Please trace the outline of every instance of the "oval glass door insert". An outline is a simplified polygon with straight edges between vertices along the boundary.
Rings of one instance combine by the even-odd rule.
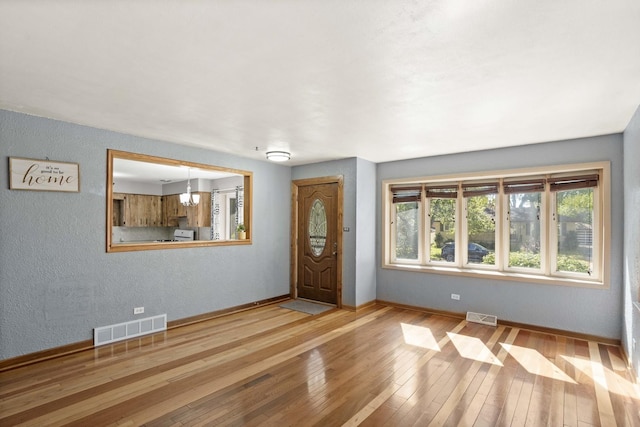
[[[311,207],[308,225],[308,231],[310,247],[314,256],[319,256],[323,251],[326,245],[327,229],[327,219],[324,204],[321,200],[315,199]]]

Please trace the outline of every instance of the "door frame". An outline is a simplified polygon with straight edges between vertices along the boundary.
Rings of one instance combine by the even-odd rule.
[[[332,176],[293,180],[291,186],[291,210],[290,271],[290,294],[291,298],[297,298],[298,248],[298,199],[299,187],[326,184],[332,184],[336,183],[338,186],[338,199],[336,228],[337,244],[336,275],[336,307],[342,308],[342,270],[343,248],[343,175]]]

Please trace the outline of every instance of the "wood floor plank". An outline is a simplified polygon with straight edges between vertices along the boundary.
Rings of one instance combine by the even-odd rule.
[[[529,425],[535,426],[640,425],[638,389],[618,347],[505,326],[496,328],[438,315],[378,305],[356,313],[340,309],[314,317],[273,305],[235,313],[148,336],[54,359],[0,373],[0,426],[183,426],[396,426],[415,425],[502,426]]]
[[[319,388],[324,388],[326,383],[331,380],[330,374],[325,373],[325,365],[332,363],[333,356],[329,357],[325,357],[313,350],[311,354],[308,353],[300,355],[300,363],[306,364],[307,378],[312,379],[305,384],[305,377],[301,378],[302,382],[293,386],[298,387],[305,386],[307,391],[317,396],[322,396],[323,394]],[[340,371],[340,379],[335,381],[331,381],[336,387],[348,380],[350,376],[356,375],[348,372],[354,368],[347,365],[340,368],[332,369],[333,372]],[[283,404],[290,404],[298,410],[304,408],[301,406],[305,403],[308,405],[303,409],[309,411],[316,409],[309,405],[314,405],[313,399],[306,402],[301,402],[299,406],[289,398],[283,400]],[[347,360],[353,357],[352,354],[357,347],[352,347],[350,351],[345,350],[338,352],[330,351],[338,358]],[[278,414],[281,418],[286,412],[286,408],[274,408],[273,405],[279,402],[271,403],[269,410],[273,411],[277,409]],[[363,346],[359,346],[359,351],[367,350],[367,346],[375,346],[375,339]],[[353,365],[361,370],[366,369],[366,365]],[[345,334],[345,337],[334,340],[348,339],[349,334]],[[265,411],[267,408],[263,405],[260,410]],[[387,342],[384,348],[388,350],[389,345]],[[314,364],[310,366],[309,361],[314,361]],[[291,381],[287,382],[291,388]],[[384,357],[384,352],[379,354]],[[254,410],[257,408],[245,408]],[[275,371],[274,375],[279,375]],[[328,389],[324,392],[330,392]],[[298,396],[303,393],[297,393]],[[378,338],[382,335],[378,334]],[[311,370],[311,366],[315,367]],[[322,347],[327,347],[328,345]]]
[[[564,396],[563,419],[563,425],[571,427],[574,427],[578,425],[578,414],[577,391],[578,383],[565,383],[564,386],[565,391]],[[567,374],[570,377],[577,381],[576,369],[574,365],[570,362],[571,358],[575,357],[575,342],[572,338],[566,340],[564,355],[560,356],[565,360],[565,366],[564,370]]]
[[[496,425],[524,425],[524,422],[528,408],[528,402],[522,397],[530,394],[532,377],[527,371],[526,366],[524,366],[513,357],[507,359],[511,362],[511,373],[507,375],[507,370],[504,371],[506,375],[504,387],[492,400],[496,406],[500,406],[501,410],[496,420]],[[514,342],[514,347],[519,348],[529,348],[533,343],[531,331],[521,330]],[[513,362],[517,362],[514,367]]]
[[[564,425],[565,389],[565,381],[552,381],[551,390],[549,397],[550,401],[549,414],[549,425]],[[565,361],[562,356],[566,350],[566,341],[565,337],[557,337],[556,346],[556,350],[553,355],[553,361],[556,367],[561,371],[566,373],[565,368]]]
[[[474,425],[480,413],[493,384],[495,383],[498,372],[504,367],[504,363],[508,353],[504,347],[501,347],[496,356],[501,365],[495,364],[490,367],[488,372],[472,399],[466,408],[462,418],[458,421],[458,426],[469,426]],[[501,343],[512,344],[520,330],[514,327]],[[485,418],[480,424],[487,423],[491,423],[495,420],[489,420]]]
[[[578,384],[576,388],[577,400],[578,424],[600,425],[600,415],[598,412],[598,406],[595,386],[592,373],[589,345],[589,342],[582,340],[575,340],[575,356],[572,362],[576,367],[575,373],[578,379]]]
[[[136,423],[142,424],[155,418],[157,414],[168,409],[174,409],[207,395],[213,390],[217,390],[227,387],[248,376],[253,375],[275,365],[308,349],[315,347],[365,323],[373,321],[376,317],[376,312],[370,316],[362,318],[318,337],[310,340],[292,348],[285,350],[266,359],[258,361],[239,370],[218,378],[213,378],[209,381],[200,380],[194,382],[189,392],[173,398],[164,400],[158,403],[146,407],[144,410],[138,411],[132,416],[132,420]],[[381,313],[390,309],[383,309],[378,312]]]
[[[456,385],[438,411],[435,417],[430,421],[430,425],[437,426],[443,426],[451,416],[454,408],[462,399],[463,395],[473,380],[483,364],[487,362],[484,361],[475,361],[466,371],[463,376],[456,380]],[[493,348],[499,338],[502,334],[504,327],[498,327],[485,345],[489,348]],[[448,420],[452,424],[457,424],[458,420]]]
[[[312,399],[306,404],[293,402],[289,407],[295,409],[296,415],[287,415],[288,410],[281,410],[271,421],[275,421],[286,418],[287,422],[295,422],[298,416],[304,417],[304,413],[315,413],[314,417],[306,417],[303,422],[328,422],[321,420],[328,415],[332,416],[335,412],[348,413],[349,410],[340,409],[336,412],[335,408],[347,405],[352,405],[356,402],[369,401],[371,392],[375,394],[377,389],[384,389],[393,379],[375,373],[380,369],[385,372],[390,371],[391,366],[400,358],[413,357],[403,349],[403,340],[397,335],[397,331],[388,331],[386,332],[377,332],[375,340],[365,342],[351,348],[353,352],[341,355],[342,360],[337,364],[332,366],[331,372],[338,373],[338,378],[325,378],[335,385],[331,387],[323,386],[322,394],[315,390],[310,390],[310,392],[320,396],[322,401],[313,403],[316,399]],[[324,397],[328,394],[340,396],[340,399],[330,402]],[[350,340],[359,332],[355,330],[351,335],[346,335],[340,340]],[[350,360],[365,360],[365,363],[354,364]],[[376,348],[385,350],[374,353],[372,353]],[[397,337],[390,341],[386,336]],[[326,364],[331,364],[331,359],[326,359]],[[339,339],[334,344],[341,345]],[[343,360],[347,360],[349,364],[344,364]],[[358,406],[364,406],[364,403],[360,404],[354,404]],[[329,346],[327,350],[334,353]],[[366,385],[366,387],[359,386],[359,384]]]
[[[536,346],[534,348],[538,353],[539,360],[536,363],[536,369],[531,369],[535,374],[531,399],[529,403],[525,425],[547,425],[549,417],[551,402],[550,398],[553,384],[557,375],[549,365],[554,355],[555,339],[549,335],[540,335]]]
[[[451,387],[451,378],[457,373],[452,367],[452,363],[465,365],[469,362],[455,357],[456,351],[454,346],[450,344],[450,335],[448,335],[439,342],[440,350],[427,353],[416,367],[406,371],[412,375],[405,377],[403,387],[396,393],[407,399],[385,425],[412,425],[419,419],[426,408],[439,396],[448,392],[443,392],[444,387]],[[462,321],[451,332],[457,333],[464,328],[466,322]]]
[[[608,387],[598,345],[596,342],[589,342],[589,348],[591,363],[591,369],[595,387],[596,397],[596,401],[601,425],[605,426],[610,425],[616,425],[616,421],[611,400],[609,394]]]

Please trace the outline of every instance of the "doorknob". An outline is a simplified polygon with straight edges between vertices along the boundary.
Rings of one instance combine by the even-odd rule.
[[[333,249],[333,255],[336,256],[338,252],[337,251],[337,242],[334,242],[333,247],[334,251]]]

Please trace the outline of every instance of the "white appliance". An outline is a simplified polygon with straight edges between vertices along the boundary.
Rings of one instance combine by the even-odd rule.
[[[176,229],[174,232],[174,241],[193,241],[194,239],[195,231],[193,230],[180,229]]]

